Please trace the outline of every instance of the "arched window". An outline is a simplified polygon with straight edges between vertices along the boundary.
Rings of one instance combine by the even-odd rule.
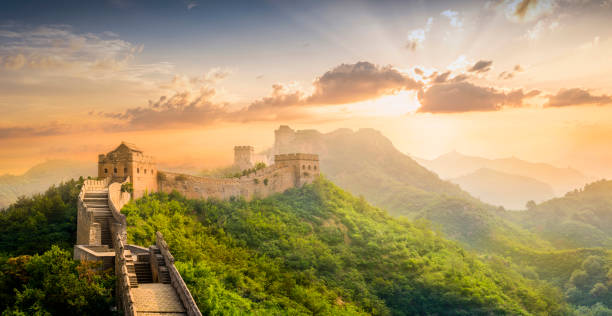
[[[125,176],[126,173],[127,175],[127,170],[128,170],[125,166],[124,168],[124,172],[123,170]]]
[[[147,169],[144,169],[144,174],[148,173],[147,172]]]
[[[311,165],[308,165],[308,170],[311,170]]]
[[[302,169],[305,170],[305,165],[302,165]]]
[[[139,168],[137,168],[137,173],[139,173]]]
[[[312,168],[315,170],[317,170],[317,166],[316,165]]]
[[[117,168],[115,166],[114,171],[115,175],[117,172]]]
[[[106,167],[104,170],[105,175],[106,174],[108,173],[108,169]]]

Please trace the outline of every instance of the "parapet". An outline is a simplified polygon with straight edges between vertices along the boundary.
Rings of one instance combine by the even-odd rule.
[[[317,154],[295,153],[291,153],[293,154],[285,154],[275,155],[275,163],[277,163],[281,161],[289,161],[302,160],[315,161],[319,161],[319,158]]]
[[[235,145],[234,150],[249,150],[253,151],[254,149],[254,147],[252,146],[236,146]]]

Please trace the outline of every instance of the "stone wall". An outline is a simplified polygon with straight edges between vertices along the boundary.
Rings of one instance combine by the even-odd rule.
[[[123,142],[116,149],[106,154],[99,155],[98,162],[98,177],[103,178],[110,178],[112,182],[121,182],[128,178],[132,179],[133,187],[133,194],[135,198],[141,197],[147,192],[157,192],[157,169],[155,161],[152,157],[143,154],[141,150],[130,144]]]
[[[84,203],[84,196],[86,192],[97,191],[105,189],[109,183],[109,179],[97,180],[87,179],[89,180],[85,180],[77,201],[77,245],[101,245],[101,228],[99,224],[94,222],[94,217],[93,212],[87,210]]]
[[[289,167],[281,167],[274,165],[238,178],[206,178],[160,171],[165,175],[159,181],[158,187],[161,192],[169,193],[175,190],[189,198],[215,198],[224,200],[234,197],[244,197],[249,200],[255,197],[266,197],[272,194],[282,192],[295,186],[296,182],[296,173]]]
[[[191,294],[188,288],[174,264],[174,258],[170,252],[167,244],[163,238],[163,236],[160,232],[156,232],[156,244],[164,259],[172,285],[179,297],[186,311],[188,316],[202,316],[202,315]]]

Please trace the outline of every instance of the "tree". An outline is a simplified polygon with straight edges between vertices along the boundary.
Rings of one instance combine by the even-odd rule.
[[[526,208],[529,210],[531,210],[537,206],[537,205],[534,200],[529,200],[526,204]]]

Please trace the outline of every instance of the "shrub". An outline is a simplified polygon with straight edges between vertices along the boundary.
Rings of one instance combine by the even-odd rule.
[[[167,178],[166,174],[162,172],[158,172],[157,177],[158,181],[165,181]]]
[[[121,185],[121,192],[124,192],[133,193],[133,184],[130,182],[128,182]]]

